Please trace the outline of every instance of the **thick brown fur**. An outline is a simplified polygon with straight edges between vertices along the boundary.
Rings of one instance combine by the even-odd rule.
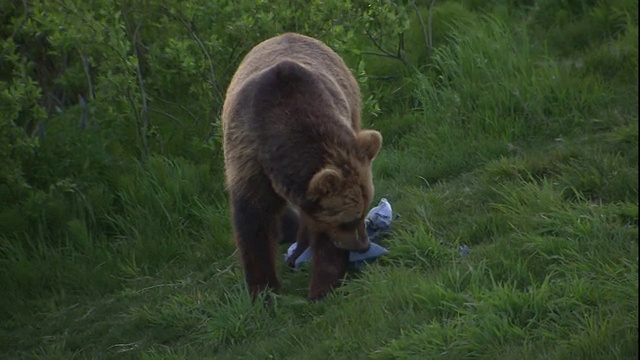
[[[280,287],[275,266],[275,250],[283,225],[291,214],[286,205],[294,206],[300,214],[298,237],[304,236],[312,248],[312,276],[308,297],[312,299],[321,298],[340,283],[347,269],[348,252],[366,250],[370,245],[364,229],[364,219],[374,192],[370,165],[380,149],[383,139],[378,131],[361,129],[359,86],[341,58],[322,42],[303,35],[288,33],[267,40],[254,47],[242,61],[229,86],[223,109],[222,120],[226,184],[230,194],[233,228],[245,271],[245,279],[252,297],[269,288],[277,291]]]

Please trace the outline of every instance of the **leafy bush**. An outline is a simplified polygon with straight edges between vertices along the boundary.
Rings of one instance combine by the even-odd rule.
[[[60,0],[23,2],[15,0],[0,8],[1,25],[0,58],[0,141],[0,255],[8,274],[4,279],[19,298],[22,278],[28,288],[57,289],[76,272],[40,278],[49,286],[39,287],[38,276],[47,268],[34,265],[54,261],[63,269],[102,263],[116,274],[125,269],[155,270],[168,261],[188,258],[192,243],[185,240],[192,236],[198,239],[216,238],[210,249],[225,248],[229,243],[227,217],[218,213],[227,208],[223,190],[219,116],[227,84],[245,53],[256,43],[282,32],[295,31],[318,37],[346,57],[363,86],[365,116],[379,112],[377,98],[368,94],[368,77],[362,55],[357,52],[365,23],[377,32],[375,38],[383,42],[396,33],[379,32],[398,20],[375,8],[393,6],[391,1],[217,1],[191,0],[175,7],[163,1],[100,1]],[[32,260],[30,281],[13,270],[27,267]],[[91,283],[77,281],[88,289],[96,289]]]

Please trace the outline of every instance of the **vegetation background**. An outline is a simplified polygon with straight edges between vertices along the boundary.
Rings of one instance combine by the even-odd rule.
[[[453,1],[319,0],[188,0],[180,2],[117,0],[6,0],[0,10],[0,358],[223,358],[371,358],[638,359],[638,2],[634,0],[464,0]],[[257,42],[285,31],[296,31],[322,39],[344,57],[362,85],[365,124],[382,132],[386,142],[374,166],[377,199],[388,197],[396,214],[393,236],[382,243],[391,253],[350,276],[345,285],[320,304],[308,304],[305,299],[308,270],[292,273],[279,264],[285,289],[272,308],[250,305],[231,235],[220,148],[219,114],[226,86],[243,55]],[[464,257],[458,249],[465,244],[471,251]]]

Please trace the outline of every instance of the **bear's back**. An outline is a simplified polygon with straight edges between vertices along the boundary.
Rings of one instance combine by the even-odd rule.
[[[313,74],[318,80],[323,82],[322,87],[329,92],[336,105],[345,113],[345,120],[350,121],[351,128],[357,132],[360,128],[360,92],[357,82],[344,62],[333,50],[320,41],[300,34],[286,33],[264,41],[253,48],[242,61],[227,90],[228,101],[226,101],[223,110],[223,121],[229,121],[230,112],[245,110],[237,108],[245,105],[244,95],[251,94],[258,90],[257,79],[268,75],[268,72],[278,67],[283,68],[288,63],[295,63]]]

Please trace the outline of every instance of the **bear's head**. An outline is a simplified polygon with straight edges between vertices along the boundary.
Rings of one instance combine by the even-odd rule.
[[[356,134],[353,148],[341,166],[327,165],[315,173],[310,180],[307,193],[307,202],[313,206],[302,209],[303,220],[313,236],[330,241],[338,248],[350,251],[365,251],[369,249],[370,243],[365,230],[365,219],[374,194],[374,188],[372,178],[371,163],[377,155],[382,145],[382,137],[379,132],[372,130],[363,130]]]

